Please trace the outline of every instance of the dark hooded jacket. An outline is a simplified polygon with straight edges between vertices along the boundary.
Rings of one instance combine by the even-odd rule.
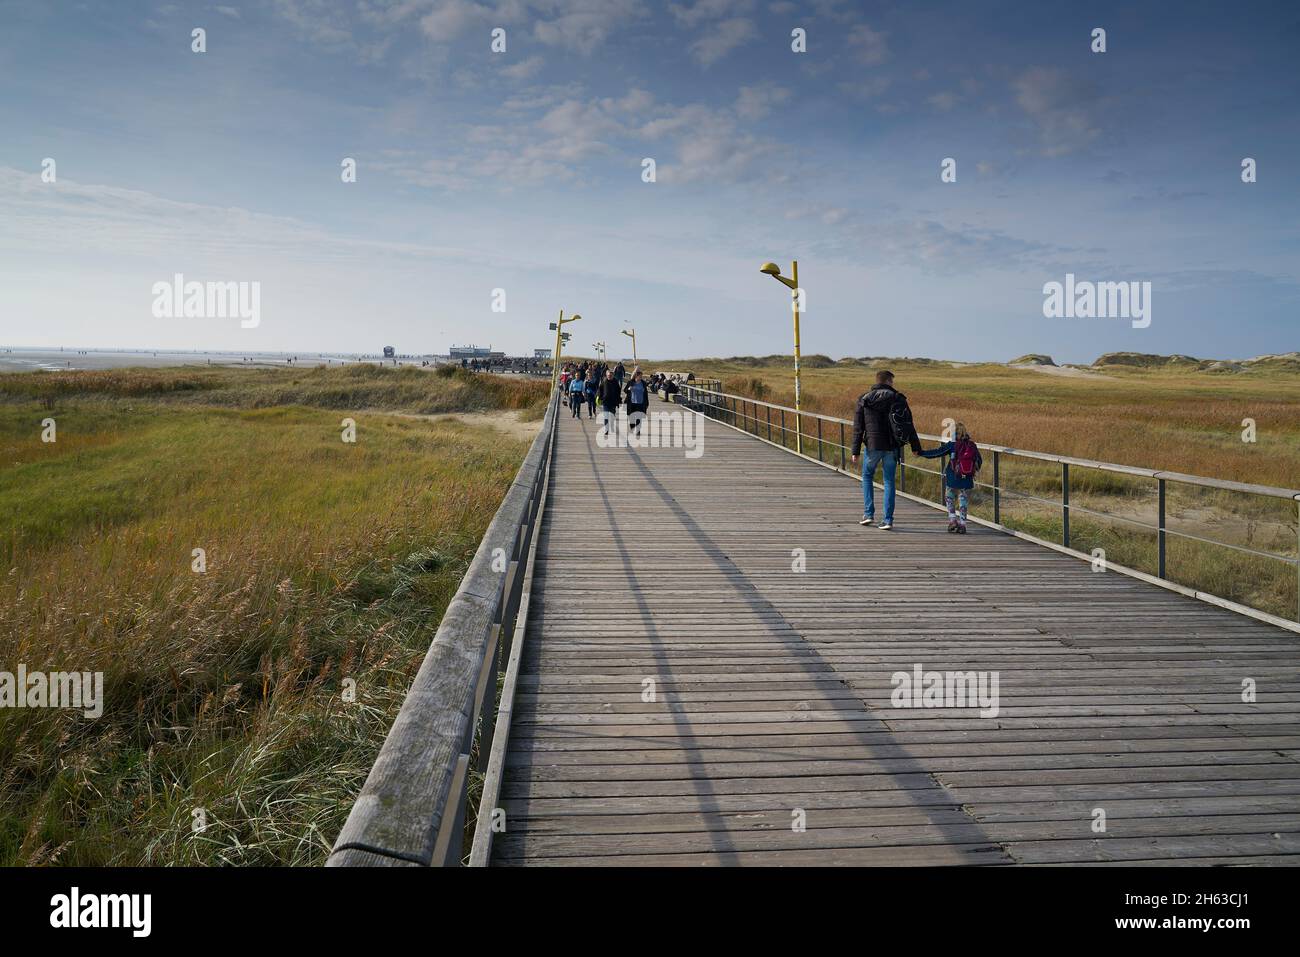
[[[621,403],[621,392],[617,380],[611,379],[601,379],[599,390],[599,395],[602,406],[606,411],[615,412]]]
[[[907,398],[891,386],[878,385],[858,399],[855,411],[852,455],[857,456],[864,445],[867,451],[896,451],[902,447],[894,436],[888,415],[896,402],[907,408]],[[906,441],[916,453],[920,452],[920,438],[912,427]],[[910,423],[911,416],[908,408],[907,419]]]

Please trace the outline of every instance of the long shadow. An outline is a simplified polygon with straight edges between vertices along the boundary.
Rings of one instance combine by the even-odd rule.
[[[609,522],[611,539],[617,549],[619,558],[631,584],[629,589],[646,630],[646,636],[653,649],[652,654],[657,664],[657,673],[672,678],[672,667],[655,622],[654,614],[645,600],[642,589],[636,584],[638,577],[632,557],[623,536],[618,530],[615,511],[603,483],[598,480],[594,483]],[[692,769],[690,779],[696,792],[696,800],[702,813],[716,815],[723,813],[709,777],[696,774]],[[712,848],[724,864],[738,864],[737,851],[726,831],[707,831]],[[683,747],[698,747],[702,744],[692,732],[689,717],[675,708],[668,708]],[[598,476],[590,432],[584,428],[586,451],[592,467],[593,478]]]
[[[824,677],[829,674],[838,676],[838,672],[772,603],[762,596],[754,584],[663,485],[637,449],[628,447],[627,452],[635,462],[645,481],[719,571],[752,612],[775,615],[784,626],[784,633],[768,625],[767,630],[772,638],[790,648],[799,647],[812,655],[792,655],[793,663],[810,675]],[[897,779],[899,774],[923,775],[933,783],[933,789],[946,793],[946,789],[916,757],[909,755],[901,744],[895,743],[892,747],[906,756],[904,770],[883,772]],[[989,837],[977,821],[967,815],[969,825],[952,846],[964,854],[980,854],[981,847],[970,845],[970,829],[974,830],[988,846],[1002,848],[998,842]],[[935,806],[915,801],[905,780],[899,780],[899,789],[941,834],[948,834],[951,826],[934,817]],[[878,746],[860,730],[851,733],[858,735],[858,742],[867,754],[878,760],[900,761],[897,753],[882,755]],[[884,722],[872,715],[870,706],[863,701],[863,720],[875,721],[880,726],[874,731],[893,734]],[[653,620],[638,591],[637,600],[649,630],[654,633]],[[678,723],[683,729],[683,738],[694,741],[688,721],[679,716]],[[630,576],[635,575],[620,538],[619,546]],[[588,436],[588,452],[595,474],[595,459]],[[608,500],[602,488],[601,495],[608,509]],[[814,670],[814,661],[822,667],[821,671]],[[960,807],[960,803],[953,799],[951,807]],[[696,779],[702,785],[707,785],[707,780]]]

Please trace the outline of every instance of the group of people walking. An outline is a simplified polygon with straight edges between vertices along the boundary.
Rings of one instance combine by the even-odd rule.
[[[874,482],[877,469],[882,472],[883,514],[879,529],[893,529],[896,494],[895,479],[904,446],[926,459],[948,457],[942,473],[949,533],[966,534],[970,494],[983,463],[982,455],[963,422],[954,423],[951,439],[930,450],[923,449],[906,397],[894,387],[894,374],[884,369],[876,374],[875,385],[856,402],[851,457],[856,467],[861,453],[864,509],[859,525],[870,526],[876,521]],[[638,366],[628,377],[622,361],[610,368],[604,361],[567,362],[561,369],[560,386],[574,418],[581,418],[584,406],[590,419],[596,417],[597,406],[601,407],[606,435],[616,420],[619,406],[627,405],[629,427],[638,434],[652,390],[677,391],[676,383],[660,373],[647,380]]]
[[[926,458],[949,457],[943,472],[944,491],[949,533],[965,534],[967,529],[969,495],[975,484],[975,476],[982,466],[982,455],[962,422],[954,423],[952,439],[931,450],[923,449],[905,396],[894,388],[894,374],[887,369],[876,373],[875,386],[858,399],[855,411],[852,453],[852,462],[856,465],[861,451],[865,450],[862,467],[864,510],[860,525],[871,525],[875,520],[874,481],[877,466],[882,470],[883,514],[879,527],[884,530],[892,529],[895,504],[895,475],[903,447],[908,445],[916,455]]]
[[[641,422],[648,408],[651,387],[639,367],[634,368],[629,378],[622,361],[611,368],[606,362],[584,361],[580,363],[568,362],[562,368],[560,379],[562,394],[568,398],[572,416],[579,419],[585,405],[589,418],[595,418],[597,405],[601,408],[605,431],[607,435],[615,422],[619,407],[626,404],[629,426],[636,434],[640,434]]]

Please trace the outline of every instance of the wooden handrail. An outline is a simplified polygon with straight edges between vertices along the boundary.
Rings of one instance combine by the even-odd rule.
[[[1008,447],[980,442],[981,449],[1049,462],[1155,479],[1164,479],[1179,483],[1300,501],[1300,490],[1238,482],[1163,470],[1156,470],[1113,463]],[[701,388],[688,384],[683,389],[730,399],[736,399],[758,406],[795,413],[793,408],[739,395]],[[852,420],[801,410],[802,417],[852,425]],[[944,441],[941,436],[927,433],[917,433],[921,438],[933,441]]]
[[[1153,532],[1157,538],[1157,575],[1153,577],[1112,562],[1108,567],[1176,589],[1182,589],[1202,600],[1295,630],[1300,622],[1300,541],[1295,558],[1246,546],[1202,537],[1168,525],[1166,485],[1170,482],[1288,500],[1300,511],[1300,491],[1124,465],[981,443],[980,448],[992,453],[994,477],[993,485],[977,481],[976,486],[993,490],[994,520],[990,526],[1014,535],[1085,559],[1090,557],[1071,548],[1070,513],[1075,512],[1136,525]],[[1167,542],[1170,537],[1221,547],[1293,566],[1297,575],[1296,614],[1294,622],[1234,601],[1176,584],[1167,571]],[[816,458],[791,449],[786,444],[785,412],[795,413],[793,408],[720,391],[685,385],[679,400],[707,415],[739,417],[754,424],[754,430],[722,422],[792,453],[845,474],[856,474],[845,468],[842,455],[840,464],[822,462],[821,448],[824,443],[844,450],[843,426],[850,421],[809,411],[798,414],[818,421],[818,435],[804,437],[819,444]],[[1118,473],[1153,480],[1158,486],[1156,525],[1127,517],[1110,515],[1069,501],[1070,466]],[[1061,499],[1056,502],[1000,486],[1000,459],[1004,455],[1019,456],[1060,465]],[[1061,508],[1062,540],[1058,545],[1003,524],[1001,498],[1005,494]],[[938,475],[940,469],[928,469],[905,462],[900,455],[901,494],[937,508],[937,503],[906,494],[907,469]],[[774,427],[782,433],[779,444],[761,435],[762,424],[756,412],[759,406],[768,409],[766,425],[770,433]],[[840,424],[840,440],[827,442],[822,436],[821,421]],[[921,438],[943,442],[942,436],[918,433]],[[781,412],[779,423],[772,420],[771,409]]]
[[[541,429],[482,540],[442,620],[402,706],[327,861],[327,866],[424,865],[459,864],[462,857],[468,760],[483,715],[481,747],[489,746],[494,723],[498,649],[503,635],[512,635],[521,592],[521,569],[542,513],[536,506],[552,447],[559,393],[552,395]]]

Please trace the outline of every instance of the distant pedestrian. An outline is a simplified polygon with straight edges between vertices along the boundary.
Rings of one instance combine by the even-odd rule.
[[[954,427],[954,439],[932,450],[927,450],[920,453],[924,458],[938,458],[946,455],[950,456],[943,473],[946,506],[949,520],[948,529],[950,533],[966,534],[969,496],[975,484],[975,476],[982,467],[982,456],[963,423],[957,422]]]
[[[589,377],[585,379],[584,388],[584,394],[588,410],[588,418],[595,418],[595,408],[599,385],[599,382],[593,369]]]
[[[628,384],[625,397],[628,410],[628,422],[632,430],[639,436],[642,421],[648,408],[648,388],[639,368],[634,371],[632,378]]]
[[[614,377],[619,386],[620,390],[623,388],[624,381],[626,374],[625,367],[621,361],[614,367]]]
[[[876,373],[875,386],[859,398],[856,406],[852,450],[852,463],[857,464],[860,449],[865,445],[866,452],[862,468],[864,512],[859,524],[870,525],[874,519],[874,477],[877,466],[882,468],[884,516],[879,527],[883,530],[892,529],[895,504],[895,475],[904,445],[910,445],[915,453],[922,454],[922,447],[912,421],[912,415],[905,396],[893,388],[893,372],[882,370]]]
[[[569,395],[572,417],[579,419],[585,395],[585,384],[583,376],[580,374],[575,374],[569,386]]]
[[[621,403],[621,395],[619,387],[612,370],[607,370],[604,378],[600,384],[600,395],[605,434],[609,433],[612,426],[616,426],[616,421],[618,409]]]

